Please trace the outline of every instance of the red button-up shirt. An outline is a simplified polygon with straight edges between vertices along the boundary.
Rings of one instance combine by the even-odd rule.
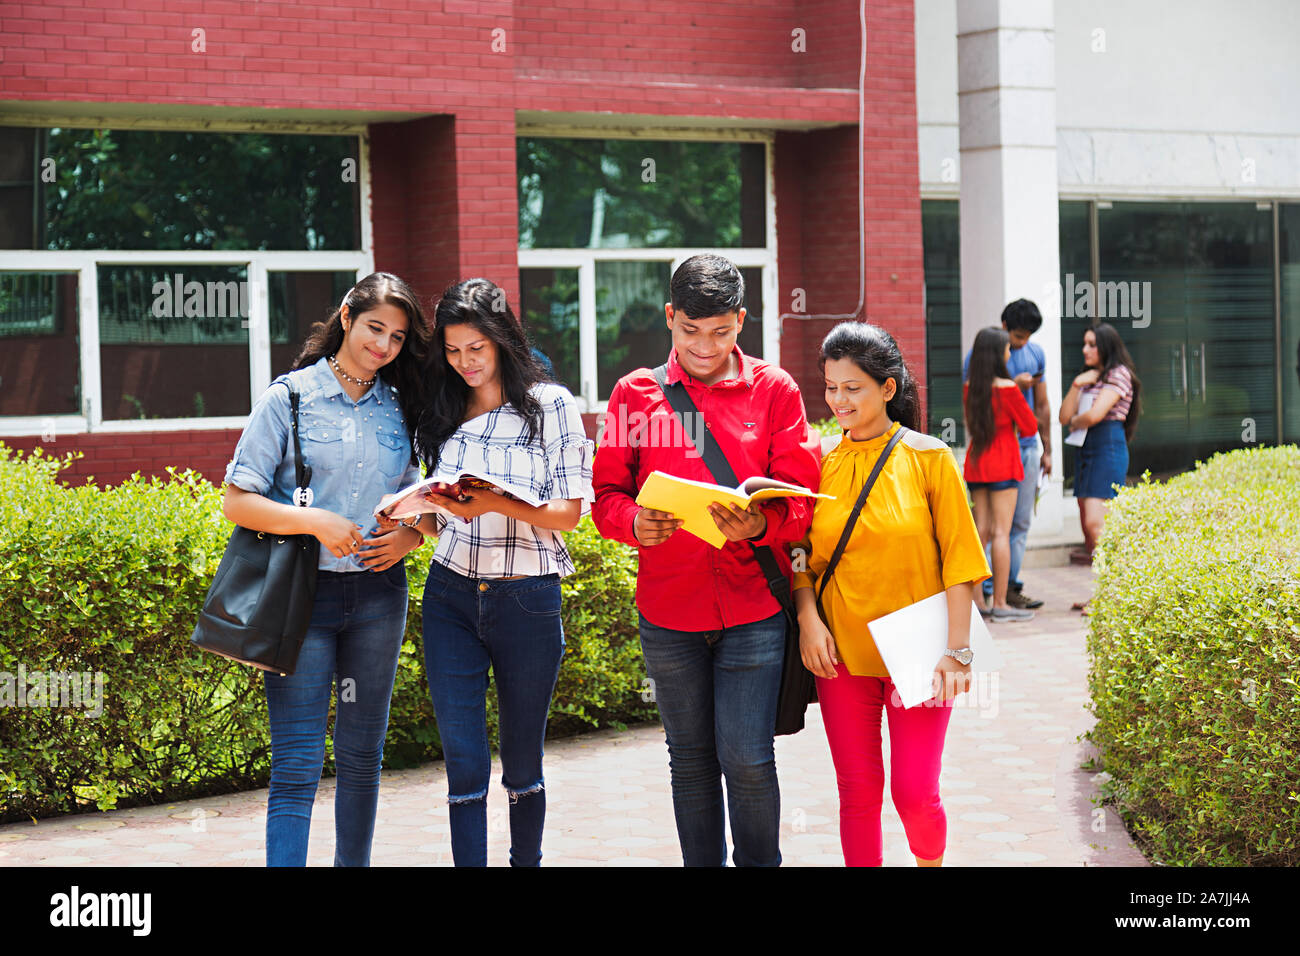
[[[771,594],[749,542],[728,542],[719,550],[681,529],[660,544],[642,548],[634,537],[633,522],[640,508],[634,499],[650,473],[656,470],[688,479],[716,483],[648,368],[623,377],[614,387],[600,431],[593,472],[594,505],[591,514],[601,535],[639,548],[637,604],[644,617],[656,626],[680,631],[707,631],[751,623],[775,615],[781,608]],[[739,376],[706,386],[684,373],[673,350],[668,360],[667,381],[683,383],[740,481],[759,474],[817,490],[820,476],[819,438],[807,424],[802,397],[791,376],[777,366],[745,356],[737,346]],[[795,496],[762,504],[767,521],[766,531],[754,544],[771,546],[786,576],[791,573],[787,545],[804,537],[811,523],[813,499]]]

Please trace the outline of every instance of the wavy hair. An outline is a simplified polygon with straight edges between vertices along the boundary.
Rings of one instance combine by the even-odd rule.
[[[469,404],[471,388],[446,359],[444,330],[453,325],[470,324],[496,345],[498,370],[504,399],[525,418],[529,441],[539,440],[542,429],[542,407],[530,390],[537,384],[546,381],[545,371],[533,353],[521,324],[511,309],[501,288],[485,278],[472,278],[449,286],[435,307],[434,342],[429,357],[429,379],[433,384],[416,429],[416,447],[430,474],[437,468],[442,446],[462,424]]]
[[[1121,365],[1127,368],[1131,379],[1132,392],[1129,410],[1125,419],[1124,426],[1127,441],[1131,441],[1135,434],[1140,413],[1140,396],[1141,384],[1134,363],[1117,330],[1110,323],[1101,322],[1089,329],[1094,333],[1101,368],[1098,382],[1105,382],[1111,371]]]
[[[971,441],[969,454],[978,457],[991,445],[995,434],[995,419],[993,407],[993,392],[995,378],[1011,378],[1003,357],[1010,340],[1008,332],[996,327],[987,327],[978,332],[972,348],[967,378],[967,393],[963,402],[967,431]]]

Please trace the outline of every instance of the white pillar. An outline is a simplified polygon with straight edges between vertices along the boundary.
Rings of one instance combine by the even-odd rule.
[[[1052,412],[1053,481],[1040,503],[1030,533],[1031,539],[1059,536],[1063,530],[1060,427],[1055,420],[1061,397],[1058,193],[1056,142],[1054,28],[1053,0],[958,0],[958,76],[960,135],[960,241],[962,353],[968,351],[979,328],[998,325],[1001,311],[1008,302],[1021,297],[1035,301],[1043,316],[1043,326],[1032,338],[1046,353],[1046,385]]]

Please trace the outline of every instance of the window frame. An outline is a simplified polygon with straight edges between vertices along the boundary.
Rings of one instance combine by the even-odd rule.
[[[0,431],[9,436],[20,437],[46,434],[53,430],[60,434],[72,434],[241,429],[247,424],[248,415],[135,420],[103,419],[99,329],[98,267],[122,265],[226,265],[246,268],[249,285],[249,409],[271,383],[271,356],[268,272],[354,272],[357,281],[374,271],[374,257],[369,137],[363,128],[296,128],[270,131],[356,136],[358,140],[358,188],[360,192],[360,249],[327,251],[225,250],[0,250],[0,272],[77,273],[78,281],[79,370],[82,401],[80,414],[39,416],[0,416]],[[115,128],[122,123],[77,124],[51,118],[45,124],[54,126],[97,125]],[[209,131],[195,127],[165,124],[165,128]],[[222,131],[237,132],[263,132],[252,128]]]
[[[578,274],[580,390],[574,395],[581,413],[605,412],[608,401],[599,399],[595,263],[604,261],[668,262],[673,272],[684,260],[696,254],[709,253],[723,255],[741,268],[761,268],[763,354],[757,358],[780,365],[780,310],[776,307],[778,291],[774,150],[775,134],[768,131],[730,130],[639,130],[529,125],[516,128],[516,138],[636,139],[652,142],[680,140],[712,142],[747,142],[764,144],[765,246],[759,247],[554,248],[517,249],[517,268],[577,269]],[[668,299],[668,289],[664,289],[664,302]]]

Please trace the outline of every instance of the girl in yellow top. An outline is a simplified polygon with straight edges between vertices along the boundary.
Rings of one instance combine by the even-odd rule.
[[[883,800],[881,710],[887,713],[891,743],[891,794],[919,866],[940,866],[946,844],[946,819],[937,789],[943,745],[953,697],[969,688],[968,638],[974,586],[990,574],[956,460],[946,444],[912,429],[897,443],[870,492],[850,539],[821,596],[825,619],[818,611],[817,588],[866,480],[888,442],[902,426],[917,428],[919,409],[916,384],[892,336],[869,323],[845,322],[834,328],[822,343],[819,361],[826,382],[826,400],[845,435],[824,451],[820,490],[836,500],[818,499],[809,535],[795,552],[794,596],[798,611],[802,659],[816,677],[818,697],[839,784],[841,842],[847,866],[880,866],[883,858],[880,814]],[[942,591],[948,594],[950,656],[942,656],[936,668],[936,698],[917,707],[903,709],[869,633],[868,622]]]

